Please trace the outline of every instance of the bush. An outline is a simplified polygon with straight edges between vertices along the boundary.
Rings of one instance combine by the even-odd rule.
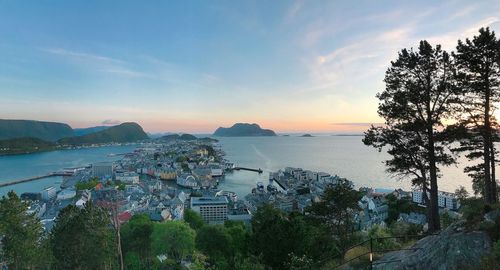
[[[463,200],[463,204],[460,210],[468,224],[468,225],[472,225],[477,224],[483,219],[485,206],[484,202],[482,198],[468,198]]]
[[[361,256],[351,262],[350,265],[357,269],[362,267],[363,266],[368,266],[369,262],[369,248],[368,248],[364,246],[359,246],[349,250],[345,255],[344,257],[344,261],[352,260],[353,259],[359,256]],[[362,257],[363,254],[367,254],[363,256]]]

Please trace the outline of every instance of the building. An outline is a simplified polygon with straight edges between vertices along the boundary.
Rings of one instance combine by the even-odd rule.
[[[52,187],[48,187],[42,190],[41,195],[42,200],[46,200],[47,201],[52,199],[56,197],[56,195],[57,191],[55,187],[51,186]]]
[[[177,176],[177,174],[175,170],[173,169],[168,169],[168,170],[161,171],[159,175],[161,180],[176,180]]]
[[[135,172],[123,172],[119,173],[116,173],[115,179],[124,183],[133,184],[138,184],[139,182],[139,174],[138,174]]]
[[[113,170],[114,170],[112,162],[98,162],[100,163],[96,163],[92,164],[92,176],[95,177],[101,178],[106,177],[110,177],[110,179],[113,175]]]
[[[199,188],[200,185],[199,185],[198,181],[196,181],[195,177],[191,175],[180,175],[179,177],[178,175],[176,182],[179,186],[195,189]]]
[[[440,208],[444,208],[452,210],[457,210],[460,208],[460,204],[454,193],[451,193],[442,191],[438,191],[438,205]],[[423,193],[421,190],[417,190],[412,192],[412,201],[418,204],[424,205],[425,203],[423,199]],[[430,195],[428,191],[427,195],[430,199]]]
[[[193,211],[198,212],[207,223],[212,224],[220,224],[224,223],[224,221],[228,219],[228,199],[224,196],[219,197],[192,197],[190,206]]]
[[[62,189],[57,195],[57,200],[65,200],[70,199],[76,196],[76,191],[72,189]]]

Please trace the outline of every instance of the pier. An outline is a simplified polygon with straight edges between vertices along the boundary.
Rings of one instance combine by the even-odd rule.
[[[244,167],[235,167],[231,170],[244,170],[249,171],[256,172],[260,174],[264,173],[263,172],[263,170],[259,168],[260,169],[255,169]]]
[[[72,176],[73,174],[69,172],[51,172],[53,173],[48,173],[50,174],[36,176],[22,179],[0,182],[0,187],[3,187],[17,184],[22,183],[29,182],[45,178],[56,176]]]

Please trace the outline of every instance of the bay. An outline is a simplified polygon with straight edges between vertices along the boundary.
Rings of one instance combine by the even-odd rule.
[[[259,175],[253,172],[241,171],[228,174],[221,182],[219,188],[236,192],[240,197],[250,192],[257,182],[261,181],[267,183],[269,172],[278,170],[288,166],[335,174],[353,181],[356,187],[395,188],[411,189],[411,183],[406,179],[395,179],[386,173],[383,161],[390,157],[387,153],[378,151],[363,144],[361,136],[342,136],[318,135],[314,137],[285,136],[269,137],[225,137],[219,138],[221,148],[226,152],[226,158],[238,166],[254,168],[260,168],[265,172]],[[84,166],[96,162],[118,160],[121,156],[108,156],[114,154],[131,152],[137,147],[133,145],[124,146],[110,146],[95,148],[74,149],[13,156],[0,156],[0,182],[46,174],[63,168]],[[452,192],[461,185],[471,191],[471,181],[463,172],[463,167],[467,161],[463,158],[459,158],[460,165],[441,168],[442,177],[439,181],[439,190]],[[39,191],[45,187],[53,185],[58,186],[62,180],[60,176],[0,188],[0,196],[11,190],[21,193]]]

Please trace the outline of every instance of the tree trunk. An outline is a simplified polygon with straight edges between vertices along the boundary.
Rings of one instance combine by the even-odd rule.
[[[435,232],[440,230],[440,225],[438,199],[437,171],[435,154],[434,143],[434,136],[433,131],[431,126],[428,132],[429,138],[428,137],[429,143],[429,161],[430,169],[429,167],[430,175],[430,209],[429,230],[431,232]]]
[[[484,184],[484,192],[483,196],[486,204],[492,204],[491,179],[490,169],[491,163],[490,159],[491,155],[490,153],[491,141],[491,135],[490,112],[490,90],[487,84],[485,91],[484,117],[483,140],[483,154]]]
[[[495,172],[496,172],[495,166],[496,164],[495,155],[495,149],[493,140],[491,140],[490,145],[490,149],[491,159],[490,157],[491,165],[491,187],[492,197],[493,203],[499,202],[498,201],[497,185]]]

